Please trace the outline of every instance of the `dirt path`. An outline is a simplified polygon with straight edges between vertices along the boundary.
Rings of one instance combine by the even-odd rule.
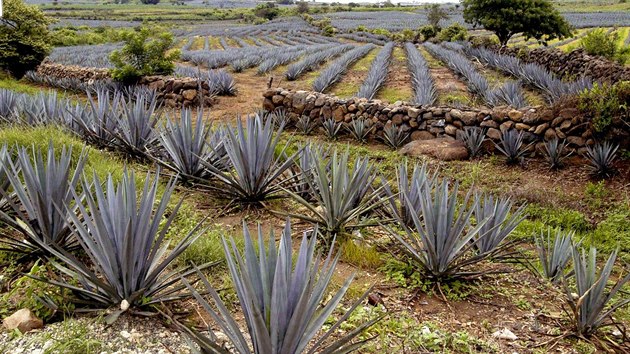
[[[356,94],[363,83],[371,67],[372,62],[376,56],[383,48],[379,47],[372,50],[364,57],[352,65],[340,81],[331,87],[328,91],[333,94],[341,98],[349,98]]]
[[[413,90],[411,82],[411,77],[407,67],[405,51],[401,48],[397,46],[393,51],[387,78],[383,86],[375,98],[393,103],[397,101],[410,101],[413,97]]]
[[[441,62],[435,58],[422,47],[418,47],[419,51],[423,55],[429,66],[430,74],[434,82],[438,95],[438,104],[455,105],[459,104],[468,105],[472,105],[473,101],[472,95],[468,91],[466,84],[461,80],[457,76],[452,70],[448,68]]]

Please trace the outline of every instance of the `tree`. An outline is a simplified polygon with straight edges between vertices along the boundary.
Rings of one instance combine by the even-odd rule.
[[[20,78],[28,71],[36,68],[50,52],[51,48],[50,44],[51,40],[48,25],[54,21],[43,14],[43,13],[37,6],[24,4],[22,0],[4,0],[3,17],[0,18],[0,69],[7,71],[16,78]]]
[[[495,33],[499,39],[501,45],[505,45],[514,34],[522,32],[526,39],[533,38],[543,42],[553,39],[571,36],[571,27],[548,0],[463,0],[463,14],[465,21],[476,26],[479,25]]]
[[[264,18],[268,20],[272,20],[273,19],[279,15],[279,10],[277,6],[273,3],[266,3],[262,4],[258,4],[254,10],[254,14],[259,17]]]
[[[308,13],[309,11],[309,6],[307,2],[302,0],[297,2],[297,12],[300,14]]]
[[[449,18],[449,16],[445,9],[444,9],[438,4],[432,4],[429,8],[429,10],[427,14],[427,19],[429,24],[439,30],[439,23],[441,20],[445,20]]]
[[[110,71],[113,79],[129,84],[133,83],[143,76],[152,75],[167,75],[173,73],[175,68],[174,61],[178,59],[180,55],[180,50],[175,50],[169,51],[172,47],[174,43],[173,35],[169,32],[158,32],[153,28],[150,29],[144,26],[133,31],[123,34],[123,40],[125,44],[122,48],[111,53],[110,60],[113,64],[115,68]]]
[[[149,4],[154,5],[159,3],[161,1],[159,0],[141,0],[141,3],[144,4]]]

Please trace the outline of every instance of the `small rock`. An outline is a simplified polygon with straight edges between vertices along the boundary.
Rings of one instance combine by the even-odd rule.
[[[190,101],[194,99],[197,95],[197,90],[193,89],[188,89],[190,90],[185,90],[182,92],[182,96],[183,96],[185,100],[189,100]]]
[[[424,335],[428,335],[432,333],[430,329],[426,326],[423,326],[421,329],[422,334]]]
[[[497,331],[492,334],[492,336],[499,339],[503,339],[513,341],[518,339],[518,338],[513,332],[506,328]]]
[[[130,338],[131,340],[131,333],[125,330],[122,330],[120,333],[120,335],[124,338],[129,340]]]
[[[10,316],[4,319],[3,322],[4,327],[8,330],[11,331],[17,328],[21,333],[25,333],[30,331],[34,329],[43,328],[43,321],[36,316],[28,309],[20,309]]]

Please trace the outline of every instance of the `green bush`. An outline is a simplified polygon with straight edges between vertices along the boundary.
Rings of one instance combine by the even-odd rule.
[[[0,69],[7,71],[17,78],[21,78],[27,71],[35,69],[49,53],[51,49],[50,42],[50,34],[47,26],[54,21],[43,14],[43,13],[37,6],[25,5],[22,0],[4,0],[4,8],[3,17],[0,18]]]
[[[69,27],[55,29],[51,34],[51,44],[54,46],[64,46],[87,45],[91,45],[121,41],[124,34],[131,31],[130,29],[122,28],[101,28],[86,29]]]
[[[419,29],[419,32],[422,36],[423,41],[427,41],[428,40],[435,37],[438,33],[438,28],[431,25],[425,25]]]
[[[607,131],[615,120],[618,119],[630,124],[628,117],[630,113],[630,108],[627,103],[630,102],[630,81],[622,81],[613,85],[607,84],[599,84],[595,83],[592,89],[581,93],[578,97],[578,109],[590,119],[593,129],[597,132],[602,133]]]
[[[455,41],[466,40],[468,36],[468,33],[465,27],[458,23],[455,23],[445,28],[438,33],[437,38],[440,41]]]
[[[582,38],[580,45],[589,54],[602,56],[612,60],[618,61],[621,65],[627,62],[630,57],[630,48],[618,45],[619,40],[620,40],[618,32],[609,33],[604,29],[601,28],[590,31],[587,35]]]
[[[155,29],[150,29],[144,26],[132,32],[126,33],[122,36],[125,43],[123,48],[115,51],[110,55],[110,59],[115,68],[111,72],[112,76],[115,80],[127,83],[135,83],[140,77],[150,75],[167,75],[173,73],[175,66],[174,61],[179,58],[180,52],[177,50],[168,51],[173,47],[174,41],[173,35],[168,32],[161,32],[155,33]]]
[[[271,20],[279,16],[280,12],[280,11],[277,6],[273,3],[266,3],[262,4],[258,4],[254,10],[254,14],[259,17],[267,19],[267,20]]]

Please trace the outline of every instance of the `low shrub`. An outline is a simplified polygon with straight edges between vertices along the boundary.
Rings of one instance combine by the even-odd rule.
[[[630,107],[627,102],[630,102],[630,81],[621,81],[612,85],[606,83],[602,84],[595,83],[591,89],[584,91],[578,95],[578,109],[588,117],[594,130],[599,133],[604,133],[608,131],[613,124],[614,121],[618,119],[630,125]]]
[[[465,27],[458,23],[455,23],[441,30],[436,36],[438,41],[452,42],[455,41],[465,41],[468,37],[468,33]]]
[[[581,40],[580,45],[589,54],[603,56],[611,60],[614,60],[623,65],[630,59],[630,48],[618,45],[619,39],[619,33],[615,31],[609,32],[605,29],[600,28],[589,31]]]

